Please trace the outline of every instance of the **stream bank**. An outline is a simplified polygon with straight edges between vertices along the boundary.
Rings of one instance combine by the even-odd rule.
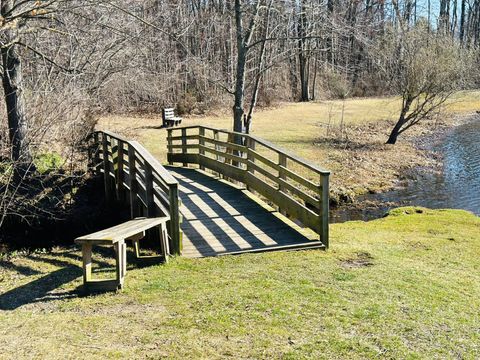
[[[351,204],[343,204],[332,210],[331,222],[341,222],[355,220],[361,220],[366,221],[381,217],[392,208],[402,206],[422,206],[435,209],[450,208],[468,210],[480,216],[480,141],[480,116],[477,114],[460,120],[458,125],[443,131],[440,135],[423,137],[416,143],[420,147],[427,145],[426,151],[433,151],[433,156],[440,160],[438,166],[426,167],[415,167],[404,174],[391,190],[372,194],[359,195]]]

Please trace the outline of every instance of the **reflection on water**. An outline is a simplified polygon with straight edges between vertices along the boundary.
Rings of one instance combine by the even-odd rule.
[[[443,154],[444,162],[443,172],[439,174],[430,174],[414,181],[410,181],[407,186],[381,194],[368,195],[358,200],[366,204],[360,209],[354,209],[342,208],[332,211],[332,222],[340,222],[350,220],[368,220],[380,217],[390,208],[399,206],[412,205],[422,206],[430,208],[451,208],[466,209],[480,216],[480,117],[477,117],[470,122],[455,129],[445,137],[443,143],[439,145],[437,150]],[[368,207],[368,201],[380,201],[386,205],[378,207]]]

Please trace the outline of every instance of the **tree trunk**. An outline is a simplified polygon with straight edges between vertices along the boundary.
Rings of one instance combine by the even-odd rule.
[[[459,27],[460,35],[459,33],[460,42],[462,46],[464,45],[465,27],[465,14],[466,0],[462,0],[461,4],[460,21]]]
[[[309,89],[309,64],[307,50],[307,18],[306,11],[305,0],[302,0],[301,7],[297,26],[298,36],[299,38],[298,43],[298,47],[299,69],[300,73],[301,95],[301,102],[307,102],[310,100]]]
[[[306,55],[305,57],[302,51],[299,55],[300,76],[301,88],[301,101],[303,102],[307,102],[310,100],[309,91],[309,86],[308,65],[308,61],[306,57]]]
[[[392,144],[392,145],[396,144],[397,139],[400,133],[400,131],[402,124],[401,125],[399,121],[392,130],[386,144]]]
[[[26,164],[30,163],[32,159],[27,142],[27,133],[28,123],[23,95],[22,82],[22,73],[21,60],[17,52],[16,44],[1,48],[2,61],[3,69],[2,80],[8,120],[9,134],[9,138],[12,149],[12,161],[19,162]],[[12,30],[6,30],[4,33],[8,43],[15,38]]]
[[[241,3],[239,0],[235,0],[235,14],[236,26],[237,48],[237,66],[235,87],[234,96],[234,104],[233,111],[234,119],[233,130],[240,133],[243,132],[244,101],[245,93],[245,73],[247,50],[243,36],[243,27],[241,7]],[[235,142],[242,142],[240,140]]]
[[[405,123],[405,117],[410,107],[411,102],[407,102],[406,105],[404,102],[404,106],[402,110],[398,121],[392,130],[386,144],[395,144],[403,126]]]

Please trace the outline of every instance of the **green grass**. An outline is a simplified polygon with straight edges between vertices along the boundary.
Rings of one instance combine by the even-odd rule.
[[[407,358],[412,359],[457,358],[474,359],[480,356],[480,218],[466,212],[454,210],[436,211],[417,208],[403,208],[392,211],[389,217],[367,223],[359,222],[332,225],[330,251],[302,251],[192,260],[177,257],[167,265],[131,269],[127,274],[126,289],[118,293],[77,298],[76,287],[81,284],[79,265],[78,251],[59,249],[52,254],[37,254],[4,260],[0,275],[0,304],[4,308],[8,298],[16,309],[0,312],[0,358],[180,358],[247,358],[324,359]]]

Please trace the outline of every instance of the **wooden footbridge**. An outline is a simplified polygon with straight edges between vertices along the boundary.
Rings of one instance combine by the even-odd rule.
[[[140,217],[168,217],[166,228],[168,235],[168,254],[199,257],[267,251],[328,248],[328,231],[329,173],[268,142],[253,136],[200,126],[168,129],[168,166],[164,166],[136,141],[131,141],[107,131],[96,132],[93,137],[92,156],[92,166],[96,172],[103,175],[106,198],[109,203],[122,202],[130,205],[132,219]]]

